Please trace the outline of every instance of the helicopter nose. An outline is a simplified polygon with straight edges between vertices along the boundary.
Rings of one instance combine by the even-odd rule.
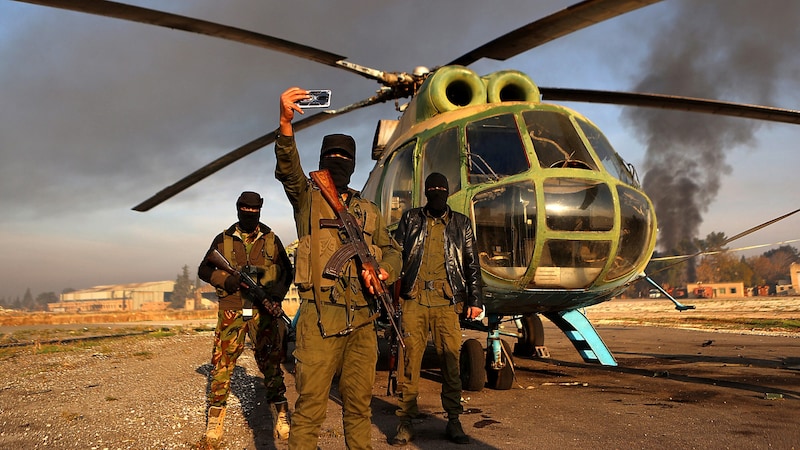
[[[654,216],[645,197],[637,191],[621,185],[614,187],[602,181],[571,177],[551,177],[542,182],[544,205],[537,205],[535,181],[529,180],[490,187],[473,196],[476,246],[482,269],[491,276],[530,288],[586,289],[593,285],[612,282],[638,274],[644,266],[653,234]],[[617,196],[613,195],[613,189],[617,189]]]

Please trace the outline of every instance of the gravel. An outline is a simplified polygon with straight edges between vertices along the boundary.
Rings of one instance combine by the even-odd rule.
[[[632,327],[617,324],[602,325],[616,314],[598,307],[591,315],[621,361],[618,370],[583,365],[569,341],[546,322],[546,332],[553,361],[519,360],[514,389],[503,391],[465,392],[464,428],[473,439],[472,445],[458,446],[442,439],[444,419],[439,400],[439,380],[437,370],[426,370],[421,381],[420,407],[427,417],[417,425],[419,437],[408,449],[587,448],[702,448],[796,448],[800,438],[790,418],[800,413],[796,384],[800,366],[800,347],[796,330],[787,337]],[[199,328],[171,324],[148,334],[56,344],[0,348],[0,449],[204,449],[206,397],[213,333],[213,321]],[[243,352],[234,375],[222,449],[287,449],[286,442],[273,439],[271,417],[263,398],[263,382],[250,350]],[[380,369],[373,390],[373,449],[391,449],[386,440],[396,427],[396,399],[386,396],[386,370]],[[343,449],[340,400],[334,388],[320,436],[320,449]],[[698,310],[670,314],[684,318],[725,315],[724,308],[698,302]],[[293,406],[296,395],[290,365],[287,369],[287,396]],[[786,299],[786,318],[797,318],[797,299]],[[631,302],[618,305],[627,317],[633,310],[650,304]],[[742,316],[753,308],[738,308],[731,315]],[[663,306],[652,315],[670,316]],[[764,393],[781,393],[780,399],[773,400]]]
[[[162,337],[129,337],[84,343],[80,346],[28,348],[0,360],[0,373],[4,373],[0,391],[0,448],[163,449],[201,448],[205,422],[205,400],[213,335],[211,331],[184,333]],[[256,400],[261,379],[252,374],[258,373],[251,351],[245,351],[234,374],[228,425],[238,430],[251,430],[236,425],[246,420],[264,422],[254,430],[268,429],[271,441],[271,422],[264,421],[265,408]],[[246,448],[253,443],[253,435],[231,434],[225,438],[228,448]]]

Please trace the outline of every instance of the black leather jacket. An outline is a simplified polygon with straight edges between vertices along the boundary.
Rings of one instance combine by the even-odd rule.
[[[448,208],[444,240],[445,244],[445,261],[448,280],[453,290],[455,303],[464,302],[467,307],[471,306],[482,307],[481,290],[481,275],[479,263],[474,250],[474,234],[469,217]],[[404,213],[395,232],[395,239],[402,245],[403,269],[400,294],[404,298],[408,298],[416,280],[423,256],[424,242],[426,230],[426,213],[422,207],[409,210]]]

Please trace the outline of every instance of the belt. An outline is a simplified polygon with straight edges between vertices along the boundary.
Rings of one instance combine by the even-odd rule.
[[[318,302],[314,299],[303,298],[302,300],[311,303],[316,304],[318,303],[323,305],[330,306],[345,308],[346,304],[343,302],[339,302],[335,303],[327,300],[325,300]],[[361,305],[351,304],[351,310],[360,310],[366,308],[370,308],[370,305]]]
[[[434,281],[425,281],[423,284],[423,290],[436,290],[442,288],[444,285],[444,281],[436,280]]]

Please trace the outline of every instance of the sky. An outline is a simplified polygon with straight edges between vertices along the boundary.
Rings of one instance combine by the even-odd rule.
[[[236,220],[235,200],[243,190],[256,190],[266,199],[262,218],[287,245],[296,238],[291,209],[275,176],[274,148],[269,146],[224,169],[146,213],[132,211],[133,206],[219,156],[278,127],[278,97],[288,87],[331,89],[334,109],[371,96],[379,86],[374,81],[340,70],[280,53],[200,35],[6,0],[0,3],[0,272],[0,299],[14,300],[30,289],[33,295],[99,285],[174,280],[187,265],[192,276],[214,236]],[[696,1],[668,0],[558,39],[503,62],[482,60],[469,67],[481,75],[506,68],[522,70],[541,86],[617,90],[643,88],[662,93],[697,96],[799,109],[800,54],[796,53],[798,6],[793,0],[737,1],[718,0]],[[684,224],[701,238],[716,231],[730,236],[799,207],[794,189],[800,159],[798,126],[679,113],[661,118],[642,108],[567,103],[596,123],[648,187],[648,171],[697,184],[694,215],[659,216],[659,222]],[[131,3],[255,31],[346,56],[349,61],[385,71],[412,71],[416,66],[439,66],[509,31],[571,5],[573,1],[485,0],[377,2],[367,0],[267,2],[255,0],[175,0],[168,2],[138,0]],[[298,133],[298,145],[306,172],[316,169],[321,138],[327,133],[344,132],[355,136],[359,154],[351,186],[361,188],[372,166],[369,152],[377,120],[398,118],[393,104],[383,104],[349,113]],[[800,214],[731,244],[735,247],[780,242],[800,238]],[[652,181],[649,194],[672,198],[678,186],[659,186]],[[720,138],[696,142],[685,137],[691,128]],[[653,123],[665,126],[656,134]]]

